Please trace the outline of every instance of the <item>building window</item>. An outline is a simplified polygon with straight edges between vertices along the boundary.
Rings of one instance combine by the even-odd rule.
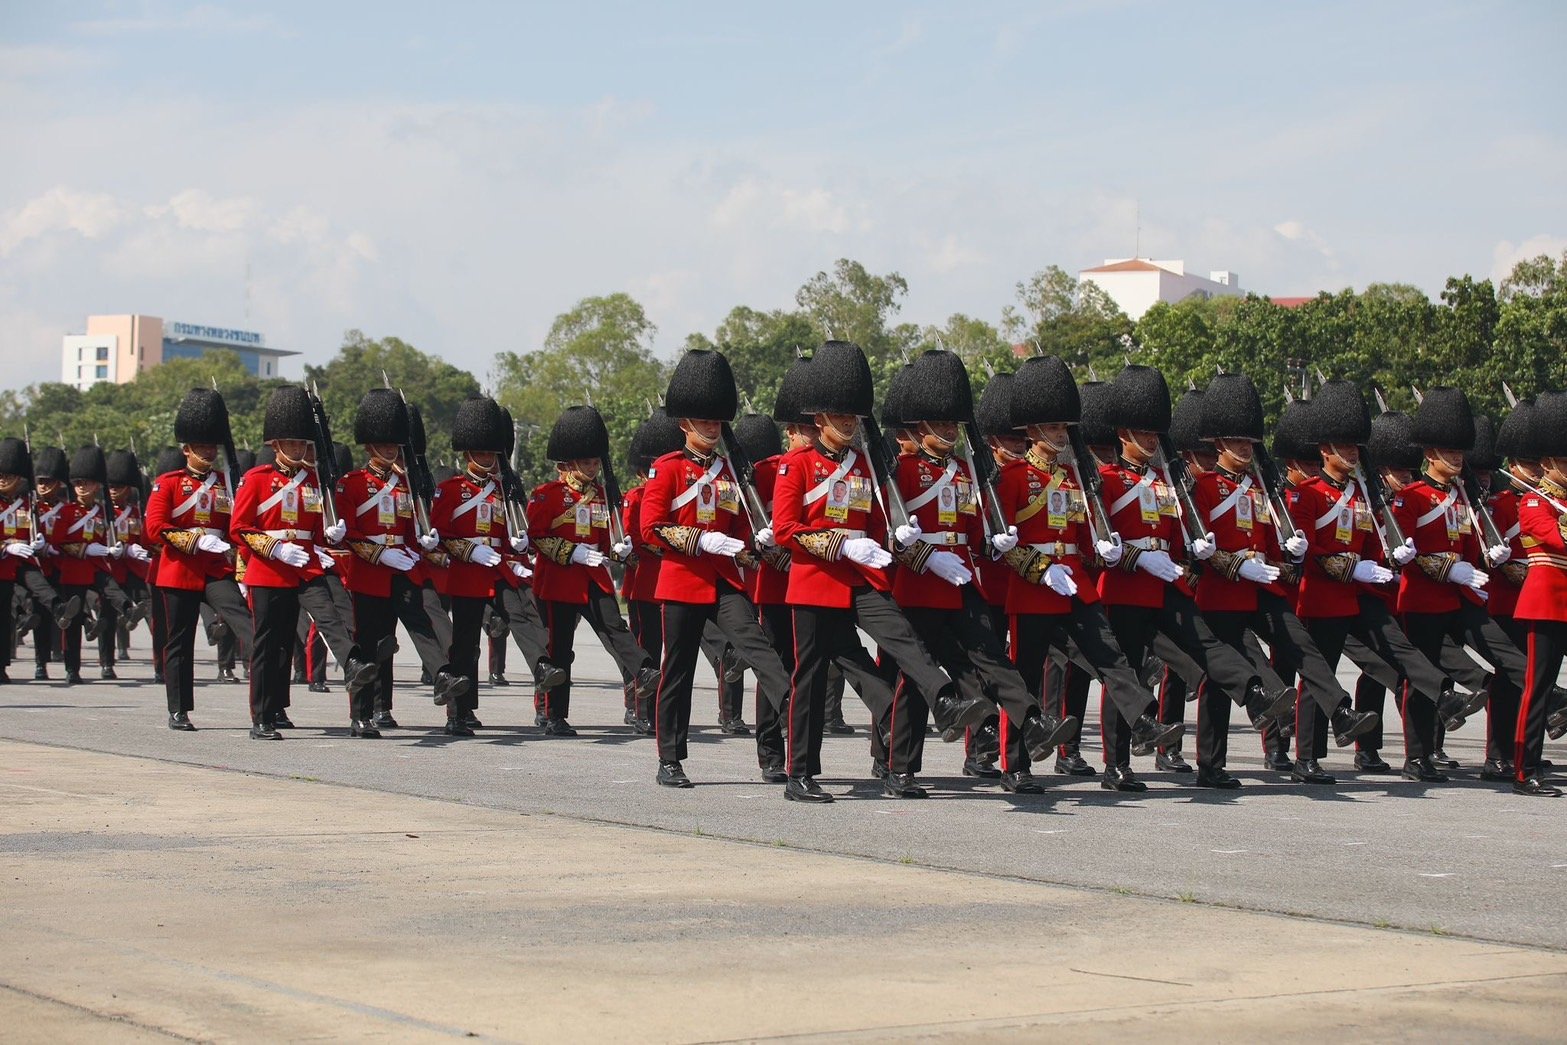
[[[85,349],[79,346],[78,351],[78,360],[81,361],[85,359]]]
[[[96,358],[101,361],[109,359],[109,351],[107,346],[98,346],[96,350]]]
[[[108,367],[105,365],[100,365],[96,367],[96,378],[101,379],[107,379],[108,375]]]
[[[269,377],[272,373],[272,363],[268,362],[266,365],[266,373]]]

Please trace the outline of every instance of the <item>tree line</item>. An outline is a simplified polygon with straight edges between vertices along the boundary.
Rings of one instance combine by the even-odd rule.
[[[897,322],[909,285],[898,272],[878,274],[847,258],[808,279],[796,292],[794,309],[733,308],[712,332],[687,335],[685,347],[719,348],[729,357],[745,402],[766,413],[790,362],[831,336],[863,347],[881,383],[916,354],[937,346],[960,354],[968,364],[977,396],[992,372],[1015,369],[1021,354],[1059,354],[1082,380],[1111,378],[1129,359],[1161,368],[1175,391],[1205,384],[1217,372],[1245,372],[1255,380],[1272,417],[1321,375],[1381,389],[1393,408],[1412,409],[1414,387],[1453,383],[1468,390],[1478,409],[1497,417],[1506,412],[1504,381],[1519,397],[1567,387],[1567,258],[1567,253],[1521,261],[1499,285],[1467,275],[1449,278],[1437,301],[1408,284],[1373,284],[1360,291],[1325,292],[1292,308],[1253,294],[1157,304],[1134,323],[1098,288],[1053,265],[1015,286],[1015,299],[994,322],[959,313],[937,326]],[[518,472],[540,482],[552,472],[544,451],[550,426],[564,407],[590,401],[605,415],[618,464],[638,423],[660,402],[672,363],[653,351],[656,328],[641,305],[625,292],[585,298],[557,317],[538,349],[497,353],[485,385],[518,421]],[[85,392],[54,382],[0,393],[0,432],[20,435],[25,422],[36,444],[134,446],[145,457],[171,442],[174,411],[184,391],[215,379],[229,404],[237,445],[259,447],[264,403],[281,379],[257,379],[230,352],[213,352],[198,360],[172,360],[123,385],[97,384]],[[450,461],[450,424],[462,399],[482,388],[479,379],[395,337],[373,339],[353,329],[330,362],[306,366],[306,380],[317,382],[339,438],[351,435],[353,410],[363,393],[388,379],[422,407],[433,461]]]

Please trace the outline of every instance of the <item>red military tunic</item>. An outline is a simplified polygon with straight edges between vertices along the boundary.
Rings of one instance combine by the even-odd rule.
[[[591,584],[606,593],[614,593],[614,587],[607,565],[592,567],[571,562],[571,554],[577,544],[589,544],[609,558],[612,554],[609,533],[610,511],[602,488],[597,482],[578,486],[575,480],[563,478],[536,487],[528,505],[527,520],[537,554],[533,589],[538,599],[582,605],[587,603]]]
[[[890,592],[890,583],[885,571],[861,565],[840,555],[846,539],[863,536],[884,542],[888,525],[874,498],[874,477],[869,462],[856,450],[846,449],[840,457],[832,455],[819,443],[788,454],[778,467],[774,498],[775,540],[791,553],[787,598],[789,604],[842,609],[850,608],[854,589],[867,586]]]
[[[1509,558],[1501,564],[1493,566],[1488,570],[1489,580],[1486,590],[1489,597],[1486,605],[1494,617],[1513,617],[1527,569],[1527,552],[1523,545],[1519,515],[1519,496],[1513,489],[1503,489],[1490,498],[1489,507],[1494,522],[1509,547]]]
[[[982,558],[986,549],[974,486],[963,463],[955,456],[940,461],[923,452],[898,457],[897,483],[911,517],[919,522],[922,539],[898,557],[900,567],[893,576],[893,596],[898,605],[912,608],[961,609],[964,600],[961,588],[926,570],[926,562],[935,551],[948,551],[958,556],[973,573],[975,569],[973,549],[980,549]]]
[[[628,601],[650,602],[654,600],[662,560],[661,546],[644,542],[641,538],[641,507],[646,490],[645,484],[625,492],[622,511],[622,527],[625,534],[632,535],[637,542],[633,556],[629,557],[623,575],[620,590],[621,596]]]
[[[1306,535],[1309,544],[1296,614],[1303,618],[1339,618],[1359,615],[1359,598],[1368,587],[1352,580],[1353,569],[1362,560],[1380,561],[1382,551],[1367,502],[1353,478],[1341,486],[1323,475],[1293,488],[1291,508],[1296,526]]]
[[[1467,586],[1446,580],[1453,565],[1470,557],[1476,550],[1470,524],[1462,509],[1458,487],[1441,488],[1427,477],[1410,482],[1394,499],[1392,509],[1407,538],[1413,539],[1417,557],[1402,571],[1398,605],[1399,612],[1440,613],[1456,610],[1462,598],[1478,604],[1480,597]]]
[[[1251,484],[1250,476],[1234,476],[1218,468],[1197,476],[1193,497],[1205,531],[1213,533],[1218,551],[1207,563],[1196,591],[1196,599],[1200,610],[1251,612],[1257,609],[1259,584],[1239,578],[1238,569],[1247,558],[1267,562],[1267,540],[1272,539],[1265,525],[1266,511],[1263,492]]]
[[[1069,569],[1078,589],[1077,598],[1089,604],[1100,601],[1087,563],[1092,555],[1093,543],[1084,494],[1071,472],[1057,463],[1044,459],[1031,449],[1023,459],[1011,461],[1001,470],[998,489],[1001,511],[1008,524],[1017,528],[1018,546],[1004,557],[1011,567],[1005,606],[1009,614],[1055,615],[1070,612],[1072,598],[1053,591],[1043,580],[1047,568],[1055,563]]]
[[[1526,491],[1519,499],[1518,516],[1523,546],[1528,556],[1529,566],[1514,612],[1517,620],[1567,622],[1567,513],[1558,508],[1557,504],[1567,507],[1567,490],[1545,478],[1538,484],[1544,495]]]
[[[114,539],[125,545],[127,549],[133,546],[147,548],[141,508],[134,502],[122,506],[114,506],[112,525]],[[144,579],[148,576],[149,565],[126,554],[120,558],[108,560],[110,573],[117,582],[122,584],[132,576]]]
[[[24,565],[37,565],[36,558],[21,558],[3,553],[3,547],[14,542],[29,543],[34,539],[33,518],[28,496],[24,494],[15,498],[0,498],[0,581],[14,581]]]
[[[1175,493],[1155,468],[1135,470],[1120,462],[1101,466],[1102,495],[1112,528],[1121,538],[1126,550],[1116,566],[1101,571],[1098,592],[1107,604],[1157,608],[1164,606],[1166,583],[1135,566],[1135,559],[1145,550],[1164,550],[1179,562],[1180,524]]]
[[[102,504],[85,507],[73,500],[64,504],[54,520],[50,543],[61,552],[58,563],[59,582],[64,585],[87,586],[93,584],[99,572],[108,572],[108,557],[94,558],[87,555],[86,548],[89,543],[112,544]]]
[[[346,588],[357,594],[384,597],[391,595],[392,576],[400,572],[378,562],[387,547],[401,548],[419,558],[412,497],[405,478],[394,471],[379,475],[368,467],[348,473],[338,481],[335,500],[338,517],[346,526],[345,544],[352,554],[338,559],[339,572]],[[417,563],[407,575],[414,586],[422,584],[421,566]]]
[[[315,549],[325,546],[322,494],[315,469],[306,467],[289,474],[274,463],[257,467],[246,473],[235,496],[235,505],[230,524],[231,541],[248,549],[242,581],[249,587],[294,588],[324,574]],[[304,567],[293,567],[271,557],[271,550],[279,543],[295,543],[308,553]]]
[[[751,529],[743,514],[740,487],[724,458],[716,454],[704,460],[687,449],[664,455],[652,464],[642,500],[639,537],[646,544],[661,546],[663,554],[655,595],[658,600],[695,604],[716,602],[718,579],[744,592],[745,588],[740,565],[733,557],[702,552],[698,544],[704,532],[717,532],[749,543]]]
[[[499,477],[476,479],[470,472],[461,472],[437,486],[431,508],[431,526],[439,535],[449,558],[444,574],[444,593],[453,597],[491,598],[494,594],[499,571],[507,568],[505,561],[493,567],[481,566],[471,561],[474,548],[480,545],[489,546],[505,558],[510,554],[509,537]]]
[[[220,473],[213,471],[198,477],[186,468],[161,475],[155,480],[148,501],[145,527],[148,540],[160,549],[152,582],[160,587],[184,590],[202,590],[209,579],[232,575],[234,571],[233,553],[217,554],[196,549],[197,539],[204,534],[230,542],[231,501]]]
[[[757,605],[781,605],[787,602],[789,576],[791,571],[791,559],[788,550],[776,546],[762,553],[760,565],[749,573],[751,599]],[[772,518],[777,477],[780,466],[798,452],[792,450],[752,464],[758,495]]]

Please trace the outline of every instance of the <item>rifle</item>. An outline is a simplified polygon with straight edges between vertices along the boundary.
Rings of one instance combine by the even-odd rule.
[[[1475,530],[1484,540],[1486,549],[1509,543],[1501,534],[1479,488],[1478,481],[1473,469],[1466,462],[1456,485],[1460,499],[1464,504]]]
[[[404,470],[413,506],[416,531],[420,536],[427,536],[431,531],[429,508],[434,496],[434,484],[425,455],[425,445],[415,445],[413,429],[410,423],[409,438],[401,447],[404,459]],[[407,410],[409,404],[405,393],[398,387],[397,392]],[[391,388],[388,376],[383,369],[383,383],[386,388]],[[421,418],[421,432],[423,427]]]
[[[728,422],[723,422],[718,452],[724,459],[739,485],[742,501],[752,528],[753,533],[771,526],[770,514],[756,487],[754,466],[735,436],[731,426]],[[764,560],[778,569],[785,571],[789,570],[790,556],[785,550],[775,546],[771,548],[758,548],[757,552]]]
[[[1194,482],[1183,460],[1175,450],[1169,433],[1158,433],[1158,440],[1161,459],[1158,466],[1175,493],[1178,511],[1188,546],[1206,536],[1206,530],[1193,496]]]
[[[1260,442],[1255,445],[1252,466],[1252,471],[1257,482],[1266,495],[1270,512],[1274,518],[1274,530],[1277,544],[1286,562],[1293,559],[1288,550],[1286,533],[1293,535],[1297,529],[1289,512],[1283,492],[1283,479],[1275,461],[1264,444]]]
[[[1354,479],[1358,483],[1370,509],[1374,526],[1389,558],[1388,567],[1396,571],[1399,565],[1392,557],[1395,548],[1402,547],[1406,542],[1406,537],[1389,505],[1379,476],[1375,476],[1375,469],[1368,473],[1358,461],[1354,473]],[[1365,447],[1360,447],[1362,460],[1368,456]]]
[[[1081,432],[1080,424],[1068,425],[1070,445],[1066,463],[1084,494],[1090,526],[1094,534],[1096,546],[1101,540],[1119,544],[1119,537],[1110,526],[1110,517],[1103,501],[1103,491],[1101,477]]]
[[[895,532],[899,526],[909,526],[910,516],[896,481],[896,462],[875,419],[867,415],[857,430],[856,439],[860,452],[865,455],[873,476],[873,490],[888,524],[887,542],[889,551],[897,553],[897,543]]]
[[[995,480],[994,461],[990,455],[988,446],[979,430],[977,420],[972,413],[960,423],[967,441],[967,452],[960,455],[968,470],[975,489],[987,538],[1008,533],[1008,525],[1001,511]]]
[[[309,400],[316,433],[317,464],[316,468],[321,489],[321,495],[323,522],[326,527],[335,527],[338,523],[334,495],[340,477],[336,473],[335,445],[333,440],[328,417],[316,383],[312,381],[308,389]]]
[[[621,489],[614,471],[610,456],[606,454],[601,460],[601,468],[608,512],[609,533],[612,545],[624,544],[625,536],[621,515],[623,504]]]

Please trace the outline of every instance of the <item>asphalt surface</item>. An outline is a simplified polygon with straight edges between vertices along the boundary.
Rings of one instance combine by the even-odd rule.
[[[1238,793],[1198,790],[1185,778],[1154,771],[1152,758],[1134,760],[1151,790],[1139,796],[1105,792],[1095,780],[1045,776],[1047,794],[1019,797],[961,775],[962,747],[928,740],[923,781],[933,789],[929,801],[886,800],[870,778],[865,709],[849,696],[849,720],[861,726],[858,735],[825,739],[823,784],[839,801],[821,808],[786,803],[779,788],[759,782],[753,741],[718,734],[712,681],[700,670],[688,772],[699,786],[683,792],[656,787],[654,744],[621,725],[620,685],[606,656],[585,627],[579,639],[572,719],[579,738],[549,739],[533,726],[529,687],[482,688],[479,712],[487,727],[472,739],[440,736],[441,715],[421,686],[411,648],[399,653],[396,713],[403,726],[379,741],[348,738],[346,696],[337,680],[324,696],[295,688],[291,713],[299,728],[272,744],[247,739],[246,686],[198,681],[194,734],[167,731],[162,687],[152,684],[145,632],[138,632],[120,680],[74,686],[20,680],[31,674],[31,650],[24,647],[0,696],[0,737],[595,822],[611,823],[1030,881],[1567,950],[1567,921],[1558,913],[1567,875],[1567,801],[1514,797],[1505,786],[1478,781],[1485,725],[1483,713],[1447,740],[1447,750],[1466,766],[1445,786],[1353,773],[1348,752],[1333,753],[1326,766],[1341,779],[1334,788],[1299,786],[1263,769],[1256,735],[1235,729],[1229,766],[1246,784]],[[198,646],[198,680],[215,675],[210,651]],[[1567,743],[1547,743],[1546,756],[1567,766]],[[1096,750],[1095,700],[1091,699],[1086,753]],[[512,652],[513,680],[524,680],[520,655]]]

